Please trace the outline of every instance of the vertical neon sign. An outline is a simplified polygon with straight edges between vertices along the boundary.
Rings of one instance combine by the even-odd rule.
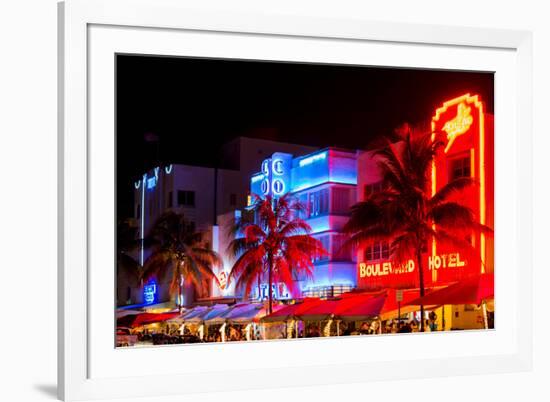
[[[482,225],[486,225],[486,184],[485,147],[485,128],[484,109],[483,104],[477,95],[471,96],[469,93],[462,96],[455,98],[443,103],[443,106],[437,109],[431,123],[432,134],[431,139],[435,142],[436,130],[439,125],[441,131],[446,133],[447,139],[447,143],[444,150],[444,154],[448,154],[453,147],[459,137],[467,134],[470,130],[474,122],[474,117],[477,116],[478,120],[478,143],[472,142],[469,150],[470,160],[470,170],[472,176],[478,175],[479,183],[479,218]],[[480,233],[480,242],[481,273],[485,272],[486,249],[485,238],[485,233]],[[432,177],[431,190],[432,196],[436,193],[437,187],[437,179],[436,162],[434,158],[432,162],[432,168],[431,179]],[[444,122],[439,121],[443,115],[450,111],[456,110],[453,116]],[[476,171],[475,155],[476,157],[475,145],[479,146],[479,163]],[[432,246],[432,255],[436,255],[436,243],[433,239]],[[437,280],[436,271],[432,271],[432,279]],[[472,106],[477,110],[477,114],[472,110]]]

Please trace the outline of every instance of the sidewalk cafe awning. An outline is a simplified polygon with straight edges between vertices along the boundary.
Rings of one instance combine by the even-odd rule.
[[[259,313],[263,310],[264,306],[258,303],[244,303],[239,305],[238,305],[230,311],[223,315],[223,319],[229,323],[240,324],[245,323],[252,322]]]
[[[133,328],[149,324],[167,321],[179,315],[179,312],[169,312],[167,313],[146,313],[134,314],[126,315],[117,319],[117,327],[126,327]]]
[[[189,323],[202,323],[207,320],[212,319],[224,313],[228,310],[228,306],[224,304],[217,304],[211,307],[201,306],[195,307],[192,312],[183,316],[182,318],[184,322]]]
[[[494,275],[492,274],[484,274],[466,279],[441,289],[435,291],[428,294],[423,297],[419,297],[406,303],[409,305],[421,305],[430,306],[472,304],[479,305],[484,301],[494,298]]]
[[[263,322],[281,322],[296,319],[304,321],[321,321],[331,319],[346,321],[360,321],[370,319],[377,317],[383,320],[396,316],[398,308],[400,308],[402,313],[418,310],[416,306],[406,306],[406,302],[410,301],[418,297],[419,293],[418,289],[409,289],[401,291],[403,299],[399,307],[396,298],[396,290],[392,289],[387,290],[372,292],[362,292],[343,294],[340,298],[333,300],[324,300],[316,298],[307,298],[302,302],[286,306],[266,317],[261,320]]]
[[[260,321],[265,323],[276,322],[283,322],[295,318],[299,317],[305,314],[314,307],[324,302],[324,301],[318,298],[305,298],[302,302],[285,306],[269,315],[263,317]]]
[[[344,321],[360,321],[379,316],[388,297],[387,292],[381,292],[377,294],[369,293],[347,297],[340,300],[333,311],[334,317]]]
[[[229,306],[225,305],[216,305],[211,309],[205,314],[204,313],[203,319],[204,323],[209,325],[222,324],[226,321],[226,316],[232,311],[240,305]]]

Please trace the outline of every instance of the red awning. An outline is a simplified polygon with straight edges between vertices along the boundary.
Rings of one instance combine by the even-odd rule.
[[[316,298],[305,298],[302,302],[286,306],[275,312],[265,317],[260,320],[262,322],[280,322],[289,320],[307,313],[309,310],[323,302],[323,300]]]
[[[165,313],[145,313],[128,315],[121,317],[117,320],[117,326],[122,327],[130,327],[132,328],[154,323],[161,322],[177,317],[179,314],[179,312],[169,312]]]
[[[444,288],[415,299],[405,304],[408,305],[425,305],[436,306],[454,304],[454,305],[465,304],[472,304],[479,305],[484,300],[494,298],[494,274],[484,274],[466,279]]]
[[[334,314],[335,318],[347,321],[360,321],[378,316],[382,310],[387,298],[386,292],[380,292],[376,293],[369,293],[359,294],[343,298],[338,304],[334,310]]]

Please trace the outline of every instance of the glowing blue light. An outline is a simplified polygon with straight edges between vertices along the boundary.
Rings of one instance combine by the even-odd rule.
[[[264,175],[269,175],[269,173],[270,159],[267,159],[263,161],[261,166],[261,170]]]
[[[272,172],[276,175],[280,176],[284,174],[284,161],[281,159],[274,159],[272,163]]]
[[[292,298],[292,297],[285,283],[284,282],[272,283],[272,298],[276,300],[288,300]],[[268,289],[269,287],[267,283],[263,283],[259,285],[261,286],[255,288],[255,294],[253,298],[259,301],[264,301],[268,299]]]
[[[323,151],[323,152],[304,157],[304,158],[295,160],[291,174],[291,187],[290,191],[294,193],[300,191],[326,183],[352,184],[357,185],[357,172],[356,159],[354,154],[346,153],[335,151]]]
[[[261,186],[262,193],[265,195],[268,195],[269,193],[270,186],[269,184],[269,180],[270,179],[266,178],[262,181]]]
[[[285,183],[281,179],[277,178],[273,180],[272,187],[272,191],[274,195],[283,195],[285,192]]]
[[[321,160],[325,160],[327,156],[327,152],[326,151],[321,153],[312,155],[304,158],[299,161],[299,166],[301,167],[309,165],[317,161]]]
[[[254,183],[255,183],[259,181],[263,180],[264,176],[264,174],[262,173],[255,175],[251,177],[251,182]]]
[[[309,225],[310,225],[311,229],[311,234],[314,234],[329,231],[331,230],[329,218],[328,216],[323,216],[321,217],[313,218],[305,222]]]
[[[147,189],[152,189],[156,186],[157,180],[157,178],[156,177],[152,177],[147,179]]]
[[[148,305],[153,304],[157,301],[158,301],[158,291],[157,293],[158,288],[156,283],[155,281],[151,281],[146,285],[144,285],[143,290],[143,294],[144,304]]]

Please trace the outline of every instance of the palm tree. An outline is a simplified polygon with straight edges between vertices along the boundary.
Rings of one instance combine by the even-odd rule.
[[[279,198],[268,196],[264,199],[256,196],[250,211],[256,216],[256,223],[242,219],[237,222],[233,231],[236,237],[229,245],[229,250],[238,257],[229,275],[229,279],[237,278],[236,286],[245,286],[245,295],[248,295],[253,285],[260,282],[263,277],[267,274],[268,288],[268,313],[272,314],[272,286],[274,282],[282,282],[290,286],[297,273],[304,273],[311,276],[313,268],[313,260],[327,254],[320,241],[311,236],[311,227],[303,220],[297,217],[303,208],[299,202],[287,194]]]
[[[491,232],[489,228],[480,224],[470,209],[459,201],[457,196],[466,188],[477,183],[471,178],[465,177],[456,179],[449,182],[432,196],[430,189],[431,163],[444,143],[438,139],[432,140],[431,134],[412,134],[410,128],[401,137],[399,142],[388,143],[382,148],[373,152],[383,179],[384,189],[371,195],[364,201],[353,206],[350,219],[343,230],[351,235],[348,244],[365,247],[375,240],[390,241],[391,258],[395,261],[402,261],[412,257],[416,262],[421,297],[425,295],[424,274],[421,257],[434,239],[437,243],[454,246],[472,256],[481,259],[467,239],[472,233]],[[421,319],[421,331],[424,331],[424,320]],[[424,306],[422,305],[421,314],[424,318]]]
[[[178,295],[178,307],[182,310],[185,285],[192,284],[198,289],[205,290],[209,279],[217,280],[216,275],[212,272],[213,267],[221,265],[221,260],[217,253],[205,247],[203,241],[201,233],[196,232],[183,215],[170,211],[160,216],[153,226],[146,242],[152,249],[152,253],[144,264],[143,275],[145,281],[156,275],[162,276],[170,273],[172,277],[170,287],[170,296]]]

